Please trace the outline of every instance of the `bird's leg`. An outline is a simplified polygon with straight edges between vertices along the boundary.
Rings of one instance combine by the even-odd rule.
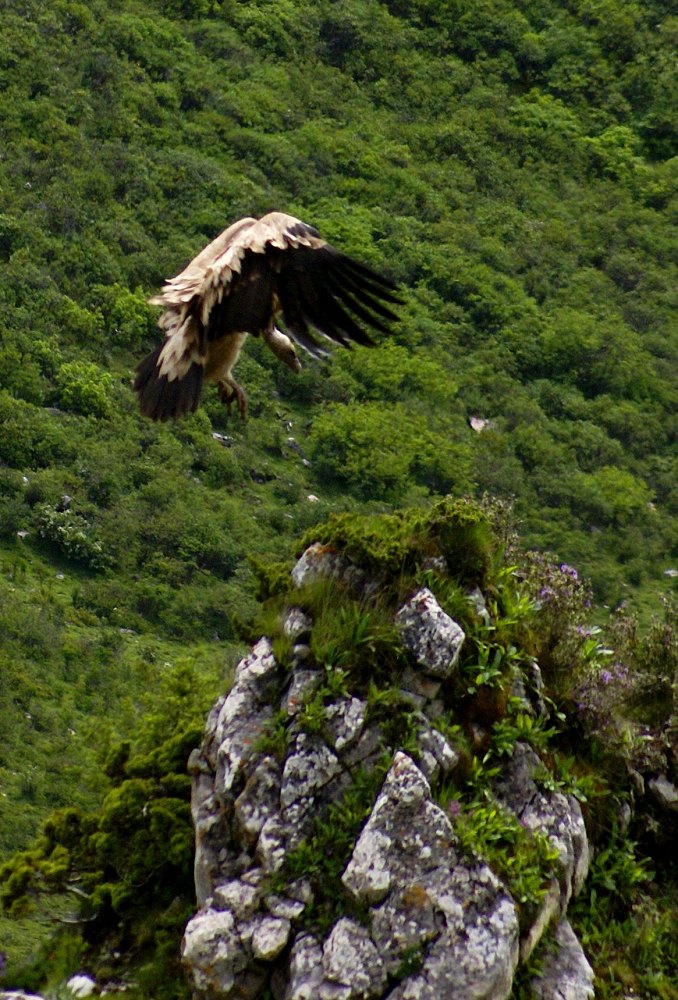
[[[241,419],[246,419],[248,405],[246,395],[244,391],[232,377],[227,377],[218,382],[218,389],[221,401],[226,405],[229,415],[231,414],[231,407],[234,401],[237,401],[239,411]]]

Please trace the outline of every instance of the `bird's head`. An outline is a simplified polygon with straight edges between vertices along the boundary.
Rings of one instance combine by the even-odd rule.
[[[301,370],[302,366],[296,352],[294,344],[290,338],[277,328],[274,328],[268,339],[269,345],[279,359],[297,374]]]

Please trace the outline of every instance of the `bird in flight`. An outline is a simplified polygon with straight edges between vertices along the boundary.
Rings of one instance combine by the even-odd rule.
[[[158,322],[166,337],[137,367],[133,387],[138,395],[141,413],[161,422],[196,410],[204,382],[216,383],[221,399],[230,408],[235,401],[242,418],[247,414],[247,397],[233,377],[233,369],[248,335],[261,336],[273,353],[296,373],[302,368],[296,350],[297,344],[316,358],[327,353],[313,331],[342,346],[374,344],[365,327],[388,333],[388,323],[399,319],[391,307],[402,302],[394,283],[334,248],[312,226],[284,213],[272,212],[259,219],[245,218],[231,225],[195,257],[180,274],[166,282],[163,290],[149,301],[164,308]],[[276,326],[282,320],[285,332]]]

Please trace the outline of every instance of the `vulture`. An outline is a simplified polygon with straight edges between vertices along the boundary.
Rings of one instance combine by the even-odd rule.
[[[141,413],[154,420],[166,421],[196,410],[204,381],[216,383],[221,399],[230,409],[235,401],[242,418],[247,414],[247,397],[232,372],[248,334],[259,336],[282,362],[297,373],[301,368],[295,345],[316,357],[327,354],[313,331],[342,346],[374,344],[365,327],[388,333],[388,323],[398,319],[391,307],[402,302],[394,283],[334,248],[311,226],[285,213],[273,212],[259,219],[245,217],[224,230],[149,302],[164,307],[157,325],[164,331],[164,339],[137,367],[133,387],[138,396]],[[277,327],[282,320],[285,332]]]

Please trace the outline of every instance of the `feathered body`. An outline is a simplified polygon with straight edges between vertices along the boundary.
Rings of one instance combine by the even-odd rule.
[[[312,333],[312,327],[330,340],[347,347],[353,342],[368,345],[374,343],[359,323],[387,332],[384,321],[398,318],[387,305],[399,302],[394,284],[330,246],[312,227],[291,216],[275,212],[258,219],[244,218],[227,228],[149,301],[164,308],[158,322],[165,335],[164,341],[138,365],[134,385],[143,414],[157,420],[176,418],[197,408],[204,381],[217,383],[223,400],[229,405],[235,400],[243,417],[246,412],[246,396],[231,374],[248,334],[260,336],[280,359],[296,372],[301,368],[294,343],[316,356],[326,353]],[[276,327],[282,319],[286,334]]]

